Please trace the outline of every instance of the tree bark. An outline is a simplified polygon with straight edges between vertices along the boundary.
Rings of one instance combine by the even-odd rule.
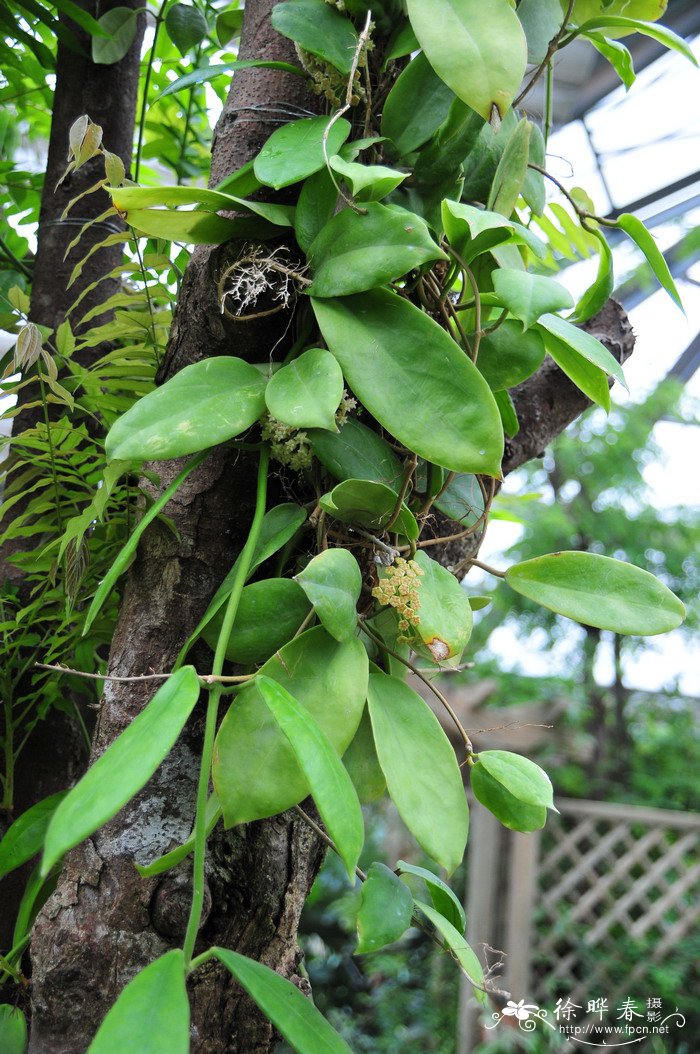
[[[33,1012],[30,1054],[79,1054],[86,1049],[104,1015],[125,983],[152,959],[182,942],[189,903],[189,861],[162,877],[143,880],[135,872],[132,861],[147,862],[190,835],[203,719],[197,715],[147,787],[104,828],[68,855],[59,886],[38,919],[32,944]],[[255,465],[249,456],[217,448],[187,480],[165,510],[178,529],[176,534],[155,524],[146,533],[130,573],[109,662],[109,672],[115,676],[167,670],[240,549],[252,517]],[[210,841],[207,862],[208,903],[200,936],[201,946],[218,943],[255,958],[298,981],[297,925],[304,901],[322,859],[322,846],[292,812],[215,835]],[[220,310],[214,286],[229,250],[200,247],[193,252],[184,281],[161,379],[206,356],[231,353],[255,362],[282,353],[288,318],[275,315],[270,324],[229,323]],[[300,79],[280,71],[252,70],[235,74],[235,95],[229,95],[213,143],[212,184],[254,155],[272,130],[270,103],[313,111],[317,104]],[[208,963],[191,981],[192,1051],[203,1054],[269,1054],[274,1031],[221,967]],[[98,757],[149,701],[150,688],[108,682],[92,756]],[[273,32],[269,16],[275,0],[247,0],[240,56],[295,61],[294,45]],[[181,467],[176,463],[158,463],[154,467],[164,487]]]
[[[64,223],[59,217],[70,200],[100,179],[102,159],[93,159],[56,188],[67,164],[69,129],[75,119],[86,112],[104,128],[108,148],[121,157],[127,170],[130,164],[139,76],[141,38],[145,19],[141,16],[134,44],[122,60],[114,65],[95,65],[90,58],[90,37],[62,13],[58,18],[71,29],[85,51],[78,55],[59,41],[57,49],[56,80],[47,163],[41,201],[37,251],[34,264],[30,316],[34,322],[56,329],[81,291],[118,265],[123,253],[120,245],[100,249],[91,257],[73,287],[67,289],[69,276],[77,260],[109,233],[103,225],[91,226],[65,262],[65,250],[78,231],[77,223],[98,216],[109,204],[105,194],[96,193],[83,198]],[[70,785],[80,773],[86,762],[84,741],[74,720],[66,714],[52,710],[34,731],[28,747],[33,763],[19,766],[15,786],[15,814],[20,814],[39,800]],[[29,863],[3,880],[0,948],[10,948],[16,913],[31,867]],[[22,538],[10,538],[0,550],[0,581],[8,580],[24,594],[23,572],[9,560],[27,545]],[[117,291],[119,279],[109,279],[99,284],[83,301],[83,314]],[[79,0],[79,5],[95,18],[114,5],[141,7],[144,0],[112,0],[106,5],[94,0]],[[37,424],[42,409],[28,405],[14,418],[13,433],[17,435]],[[100,348],[76,352],[76,360],[86,365],[105,350]],[[36,393],[26,388],[20,398],[29,404]],[[20,515],[26,506],[21,502],[12,509],[12,516]],[[109,221],[115,230],[122,226],[116,219]]]

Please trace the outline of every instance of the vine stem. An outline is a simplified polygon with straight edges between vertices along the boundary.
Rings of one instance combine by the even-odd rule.
[[[209,690],[201,764],[199,776],[194,833],[193,891],[189,918],[183,948],[186,967],[190,965],[197,935],[200,926],[204,899],[204,871],[206,848],[206,809],[219,703],[222,692],[222,684],[216,683]],[[266,507],[269,449],[266,445],[261,451],[258,472],[255,512],[247,539],[239,558],[238,567],[226,608],[212,666],[212,677],[220,677],[226,656],[226,648],[236,616],[243,588],[251,566],[260,534]]]
[[[161,25],[162,25],[164,12],[169,0],[163,0],[156,16],[153,41],[149,54],[144,82],[144,87],[141,105],[136,153],[134,163],[134,181],[138,183],[143,145],[149,91],[153,64]]]
[[[91,673],[68,667],[61,664],[49,664],[36,662],[34,667],[93,680],[106,680],[123,683],[157,680],[168,680],[174,673],[156,673],[127,676],[116,676],[108,674]],[[252,679],[257,675],[253,674],[226,676],[215,676],[211,674],[197,674],[199,680],[205,685],[218,684],[242,684]]]
[[[563,21],[558,31],[550,42],[545,56],[528,83],[513,102],[513,108],[517,107],[527,95],[545,70],[551,63],[551,61],[558,48],[560,43],[566,32],[566,28],[571,16],[574,6],[575,0],[568,0],[568,4]]]

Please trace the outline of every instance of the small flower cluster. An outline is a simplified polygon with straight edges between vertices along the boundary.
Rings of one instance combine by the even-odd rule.
[[[398,639],[400,643],[410,643],[412,638],[407,633],[420,624],[419,610],[420,606],[420,598],[419,594],[420,578],[424,573],[422,569],[415,561],[397,557],[392,565],[384,572],[380,581],[372,590],[372,595],[381,603],[395,608],[399,617],[399,628],[402,635]]]
[[[268,413],[262,419],[262,438],[271,443],[270,451],[271,457],[294,471],[298,472],[311,467],[313,455],[306,431],[296,429],[280,421]],[[357,410],[357,401],[345,391],[335,416],[336,427],[340,428],[345,424],[350,414]]]
[[[307,434],[304,430],[298,430],[281,422],[268,413],[262,420],[262,438],[271,443],[270,450],[271,457],[296,472],[310,467],[312,462],[312,453]]]

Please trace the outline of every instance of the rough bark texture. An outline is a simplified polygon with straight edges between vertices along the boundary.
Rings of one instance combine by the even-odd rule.
[[[59,219],[70,199],[100,179],[102,159],[93,159],[56,189],[67,163],[69,129],[74,120],[85,112],[106,129],[108,148],[122,158],[127,169],[130,163],[139,73],[139,59],[144,17],[139,19],[139,29],[132,48],[120,62],[110,66],[96,65],[90,61],[90,39],[76,24],[60,15],[82,44],[86,54],[79,55],[59,43],[57,51],[56,82],[47,164],[41,204],[37,252],[35,256],[30,314],[33,321],[55,329],[62,321],[69,306],[87,286],[119,264],[122,254],[120,245],[96,251],[73,287],[67,289],[69,275],[78,258],[110,233],[102,224],[88,230],[79,245],[64,263],[65,250],[78,231],[77,223],[96,216],[107,208],[107,197],[101,192],[84,198],[71,213],[67,223]],[[21,814],[37,801],[73,783],[85,763],[85,746],[76,723],[67,714],[52,710],[33,732],[25,757],[32,756],[32,765],[20,764],[15,786],[15,815]],[[16,912],[32,865],[28,864],[3,880],[0,926],[0,948],[10,948]],[[0,581],[8,580],[23,591],[23,572],[8,561],[12,555],[26,546],[22,538],[7,539],[0,552]],[[83,301],[85,312],[117,291],[117,278],[102,283]],[[15,435],[35,425],[42,410],[31,406],[21,410],[12,424]],[[102,4],[95,0],[79,0],[80,6],[95,18],[123,0]],[[76,353],[76,359],[85,365],[105,349],[99,348]],[[21,515],[25,504],[21,502],[12,509],[11,516]],[[25,389],[21,397],[30,403],[34,396],[31,389]],[[140,7],[144,0],[124,0],[127,6]],[[119,223],[112,220],[113,229],[119,229]]]
[[[148,861],[188,836],[191,828],[201,728],[196,718],[146,788],[107,826],[69,855],[58,889],[39,918],[32,945],[33,1013],[30,1054],[82,1054],[121,987],[155,956],[182,942],[189,898],[189,863],[161,878],[141,880],[131,861]],[[109,671],[116,676],[170,669],[179,649],[239,550],[251,519],[254,465],[248,456],[234,457],[218,448],[188,480],[165,510],[177,526],[178,536],[156,524],[147,532],[131,571],[110,658]],[[291,813],[214,836],[208,858],[208,913],[200,935],[202,946],[217,942],[254,957],[295,978],[298,957],[296,930],[303,903],[323,855],[318,841]],[[256,328],[228,322],[221,314],[213,288],[227,250],[196,249],[184,281],[162,378],[205,356],[229,353],[257,362],[266,359],[286,329],[279,316]],[[212,183],[251,157],[272,130],[270,103],[313,109],[315,100],[305,96],[302,81],[279,71],[252,70],[235,74],[235,98],[230,96],[214,137]],[[192,1050],[201,1054],[268,1054],[273,1040],[272,1029],[220,967],[210,966],[197,972],[191,985],[193,1021]],[[93,753],[97,757],[145,705],[153,690],[148,687],[112,683],[105,695]],[[248,0],[240,56],[295,60],[293,46],[274,33],[268,19],[274,0]],[[167,463],[156,466],[165,486],[180,465]]]
[[[201,729],[196,719],[144,791],[97,835],[70,854],[58,888],[38,920],[32,947],[33,981],[32,1054],[78,1054],[86,1049],[103,1016],[124,984],[155,956],[182,942],[189,903],[189,862],[167,876],[143,881],[133,868],[133,860],[148,861],[187,837],[192,823]],[[115,676],[169,668],[244,540],[252,515],[254,461],[219,449],[191,476],[165,511],[177,525],[179,538],[156,525],[147,534],[131,571],[108,668]],[[209,913],[201,935],[203,946],[218,943],[255,957],[294,978],[298,956],[296,934],[300,912],[323,855],[316,839],[290,814],[215,836],[208,859]],[[162,377],[206,356],[229,353],[259,362],[267,357],[280,332],[279,319],[255,328],[223,320],[214,291],[219,251],[203,247],[194,252],[184,281]],[[231,94],[216,131],[211,181],[215,183],[257,151],[271,131],[270,114],[255,119],[256,110],[274,100],[308,108],[314,105],[300,78],[278,71],[256,70],[237,74],[235,100]],[[262,1054],[270,1049],[273,1030],[219,966],[199,970],[192,985],[192,1051],[211,1053]],[[151,686],[111,685],[105,695],[92,756],[97,757],[145,705],[153,691]],[[275,34],[268,20],[273,0],[247,3],[240,55],[294,61],[293,45]],[[154,465],[165,485],[180,468],[177,464]]]

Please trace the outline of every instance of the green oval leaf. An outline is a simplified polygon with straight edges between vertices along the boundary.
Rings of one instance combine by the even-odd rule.
[[[484,495],[476,476],[469,474],[457,474],[436,499],[434,503],[436,508],[463,527],[471,527],[480,520],[484,513]]]
[[[105,32],[106,36],[93,36],[92,41],[92,59],[95,64],[101,64],[110,65],[119,62],[129,50],[135,38],[139,11],[131,8],[123,7],[113,7],[98,19],[98,25]]]
[[[607,36],[620,35],[631,32],[636,32],[656,40],[666,47],[683,55],[697,67],[698,61],[689,45],[682,37],[663,25],[656,25],[652,22],[621,16],[604,15],[584,22],[579,28],[579,32],[588,32],[600,29],[608,31]],[[609,33],[611,29],[624,31],[614,34]]]
[[[486,5],[480,0],[432,0],[429,4],[422,0],[408,0],[408,14],[417,38],[433,68],[458,97],[488,121],[495,111],[502,118],[510,106],[525,74],[527,58],[527,45],[524,32],[513,9],[508,0],[492,0]]]
[[[205,66],[191,71],[170,84],[161,94],[156,101],[198,84],[208,82],[219,76],[243,69],[256,68],[276,69],[303,77],[307,76],[305,72],[297,66],[284,62],[257,60],[232,60],[231,62]]]
[[[299,182],[325,166],[323,140],[330,123],[330,117],[321,116],[289,122],[273,132],[256,157],[253,170],[261,183],[277,189]],[[350,134],[351,127],[348,121],[342,118],[332,124],[328,132],[326,147],[328,158],[337,153]]]
[[[309,262],[315,279],[307,292],[314,297],[327,297],[344,296],[385,284],[428,262],[446,257],[433,240],[425,222],[419,217],[407,212],[394,210],[378,203],[368,203],[364,215],[347,208],[331,219],[316,238],[309,251]]]
[[[517,799],[499,782],[492,777],[484,766],[477,762],[470,770],[471,785],[475,798],[487,809],[507,828],[524,833],[529,833],[541,829],[545,826],[547,810],[544,806],[531,805]]]
[[[315,556],[295,578],[312,604],[321,623],[334,638],[340,641],[350,638],[357,632],[357,612],[356,607],[362,588],[362,575],[356,559],[348,550],[336,548],[326,550]]]
[[[0,879],[35,856],[42,848],[49,822],[56,808],[67,792],[63,791],[46,798],[33,805],[18,817],[8,829],[0,842]]]
[[[217,15],[215,25],[216,35],[218,40],[223,48],[232,40],[240,36],[243,22],[243,10],[236,6],[234,7],[226,8]]]
[[[27,1027],[24,1015],[18,1008],[6,1004],[0,1006],[0,1049],[5,1054],[25,1054],[27,1047]]]
[[[400,156],[405,156],[425,144],[433,135],[446,119],[455,96],[451,89],[437,76],[422,52],[403,70],[390,92],[383,107],[381,122],[381,133],[392,141]]]
[[[330,168],[343,178],[349,186],[354,197],[361,202],[376,202],[385,197],[398,187],[407,177],[408,173],[395,170],[383,165],[372,165],[346,160],[340,155],[334,155],[329,160]]]
[[[309,438],[314,454],[328,472],[338,480],[365,479],[385,484],[397,493],[403,476],[403,468],[398,458],[387,442],[375,432],[354,418],[349,418],[336,434],[325,432],[309,432]]]
[[[425,868],[399,860],[397,864],[397,870],[402,874],[408,874],[420,878],[426,883],[434,908],[463,935],[466,927],[466,919],[464,909],[459,899],[452,889],[440,878]]]
[[[454,751],[432,710],[409,686],[375,668],[370,672],[368,701],[378,758],[385,776],[389,793],[402,819],[423,850],[450,873],[461,863],[466,845],[468,826],[468,808],[461,775]]]
[[[599,367],[589,361],[566,343],[547,331],[542,330],[547,352],[560,368],[584,394],[594,402],[604,408],[606,412],[610,410],[610,390],[606,373]]]
[[[244,687],[222,721],[216,740],[213,767],[214,785],[223,809],[227,826],[275,815],[296,804],[309,794],[309,787],[288,741],[278,727],[253,681]],[[288,643],[260,669],[260,673],[280,683],[311,715],[341,756],[350,743],[359,724],[366,696],[368,659],[364,648],[358,639],[338,643],[321,627],[315,627]]]
[[[207,212],[183,212],[161,209],[131,209],[123,217],[125,222],[139,233],[151,237],[189,244],[220,244],[234,237],[237,229],[235,221]]]
[[[547,53],[549,44],[561,26],[564,14],[559,0],[521,0],[518,6],[517,14],[526,35],[529,64],[538,65],[543,61]]]
[[[590,626],[613,631],[620,634],[655,635],[677,628],[685,618],[685,606],[668,588],[650,573],[633,565],[592,553],[570,551],[547,555],[514,565],[506,571],[506,581],[517,592],[558,613]]]
[[[484,982],[484,975],[482,966],[476,954],[466,941],[463,936],[440,911],[421,901],[415,901],[416,905],[435,927],[444,940],[445,944],[454,954],[467,978],[474,986],[474,996],[482,1006],[488,1006],[488,997],[483,990]]]
[[[580,355],[613,377],[628,391],[628,386],[621,366],[604,345],[589,333],[556,315],[550,314],[543,314],[538,323],[549,333],[557,338]]]
[[[377,757],[368,709],[365,708],[355,736],[343,756],[343,762],[354,785],[361,803],[366,804],[376,800],[382,796],[386,789],[386,782]]]
[[[177,3],[168,8],[165,18],[165,24],[168,35],[180,52],[184,56],[206,36],[208,29],[206,20],[199,9],[189,4]]]
[[[307,997],[293,984],[266,966],[229,950],[214,947],[212,952],[238,981],[297,1054],[353,1054],[349,1047]]]
[[[527,804],[553,808],[553,790],[551,782],[546,772],[528,758],[511,752],[499,750],[479,751],[478,759],[486,771],[511,794],[517,799]]]
[[[531,274],[525,271],[506,268],[498,268],[492,272],[493,287],[498,296],[514,317],[522,321],[525,328],[529,328],[545,313],[574,307],[574,299],[567,289],[559,283],[550,278]]]
[[[310,609],[310,604],[300,586],[289,578],[270,578],[245,586],[242,591],[234,625],[226,647],[226,657],[229,661],[246,666],[265,661],[292,638],[303,622]],[[211,620],[203,633],[204,639],[215,652],[224,616],[223,607]]]
[[[494,175],[487,203],[487,208],[506,217],[510,217],[522,192],[528,172],[528,164],[530,152],[530,142],[533,125],[526,118],[522,118],[518,123],[508,139]]]
[[[434,662],[458,661],[471,636],[472,626],[472,611],[468,597],[453,574],[427,555],[422,549],[416,553],[415,561],[423,572],[419,587],[420,606],[419,611],[420,621],[416,629],[423,646],[417,649],[425,654]]]
[[[166,680],[144,709],[94,763],[58,806],[49,824],[45,840],[41,873],[44,878],[63,855],[106,823],[144,786],[170,751],[198,700],[200,689],[199,681],[193,667],[187,665]]]
[[[352,23],[335,8],[322,0],[294,0],[294,3],[279,3],[272,10],[272,26],[281,34],[294,41],[304,50],[328,62],[343,74],[349,75],[358,44],[358,35]]]
[[[227,209],[231,211],[242,210],[256,214],[278,226],[291,227],[294,221],[294,209],[290,206],[251,201],[223,190],[172,185],[157,187],[128,187],[106,188],[111,195],[115,207],[126,216],[128,222],[143,211],[149,212],[154,207],[164,207],[169,210],[185,205],[195,204],[208,212]],[[199,218],[199,211],[192,213],[165,213],[169,216]],[[250,182],[250,174],[239,175],[238,183]]]
[[[185,982],[185,965],[182,949],[173,949],[157,959],[140,972],[127,984],[106,1016],[88,1050],[88,1054],[111,1054],[132,1049],[137,1036],[140,1054],[188,1054],[190,1048],[189,1035],[190,1011]]]
[[[304,181],[300,191],[295,210],[295,235],[299,246],[307,255],[313,241],[333,216],[338,198],[338,190],[328,169],[323,168]]]
[[[382,863],[374,861],[369,868],[366,881],[362,885],[360,906],[357,918],[357,926],[359,941],[354,954],[362,954],[375,951],[399,939],[411,924],[413,905],[413,898],[410,891],[397,875]]]
[[[382,531],[391,520],[398,501],[398,494],[383,484],[371,481],[350,479],[340,483],[319,500],[320,507],[334,518],[343,522],[365,526],[374,531]],[[406,505],[402,504],[399,514],[393,526],[396,531],[411,541],[415,541],[418,537],[419,531],[417,521]]]
[[[623,214],[618,217],[617,224],[634,242],[644,255],[648,263],[659,282],[679,308],[683,309],[682,302],[674,281],[665,259],[651,234],[639,218],[631,214]]]
[[[268,677],[260,676],[257,681],[257,688],[291,746],[309,787],[324,824],[344,863],[351,882],[355,882],[355,872],[364,841],[364,825],[361,807],[351,780],[331,742],[306,709],[282,686]]]
[[[335,358],[325,349],[313,348],[308,350],[275,373],[268,383],[265,398],[268,410],[275,418],[295,428],[319,428],[336,431],[335,415],[342,398],[344,388],[342,371]]]
[[[164,460],[203,450],[232,438],[251,426],[264,412],[266,379],[259,370],[238,358],[220,356],[203,360],[186,367],[162,385],[135,403],[129,411],[117,420],[108,433],[105,444],[107,460]]]
[[[503,434],[496,405],[487,383],[467,356],[438,324],[403,298],[385,290],[376,289],[359,295],[335,300],[312,300],[317,320],[330,349],[340,363],[348,383],[370,413],[404,445],[432,463],[460,472],[476,472],[499,477],[503,446]]]
[[[541,365],[545,356],[545,346],[541,335],[535,330],[523,331],[518,321],[506,319],[495,331],[485,334],[480,343],[477,364],[480,371],[493,391],[505,390],[513,387],[530,377]]]
[[[614,277],[612,253],[604,234],[600,231],[594,231],[595,235],[599,242],[600,248],[598,269],[595,281],[586,289],[577,303],[575,314],[575,321],[579,324],[586,322],[600,311],[613,293],[614,285]]]

